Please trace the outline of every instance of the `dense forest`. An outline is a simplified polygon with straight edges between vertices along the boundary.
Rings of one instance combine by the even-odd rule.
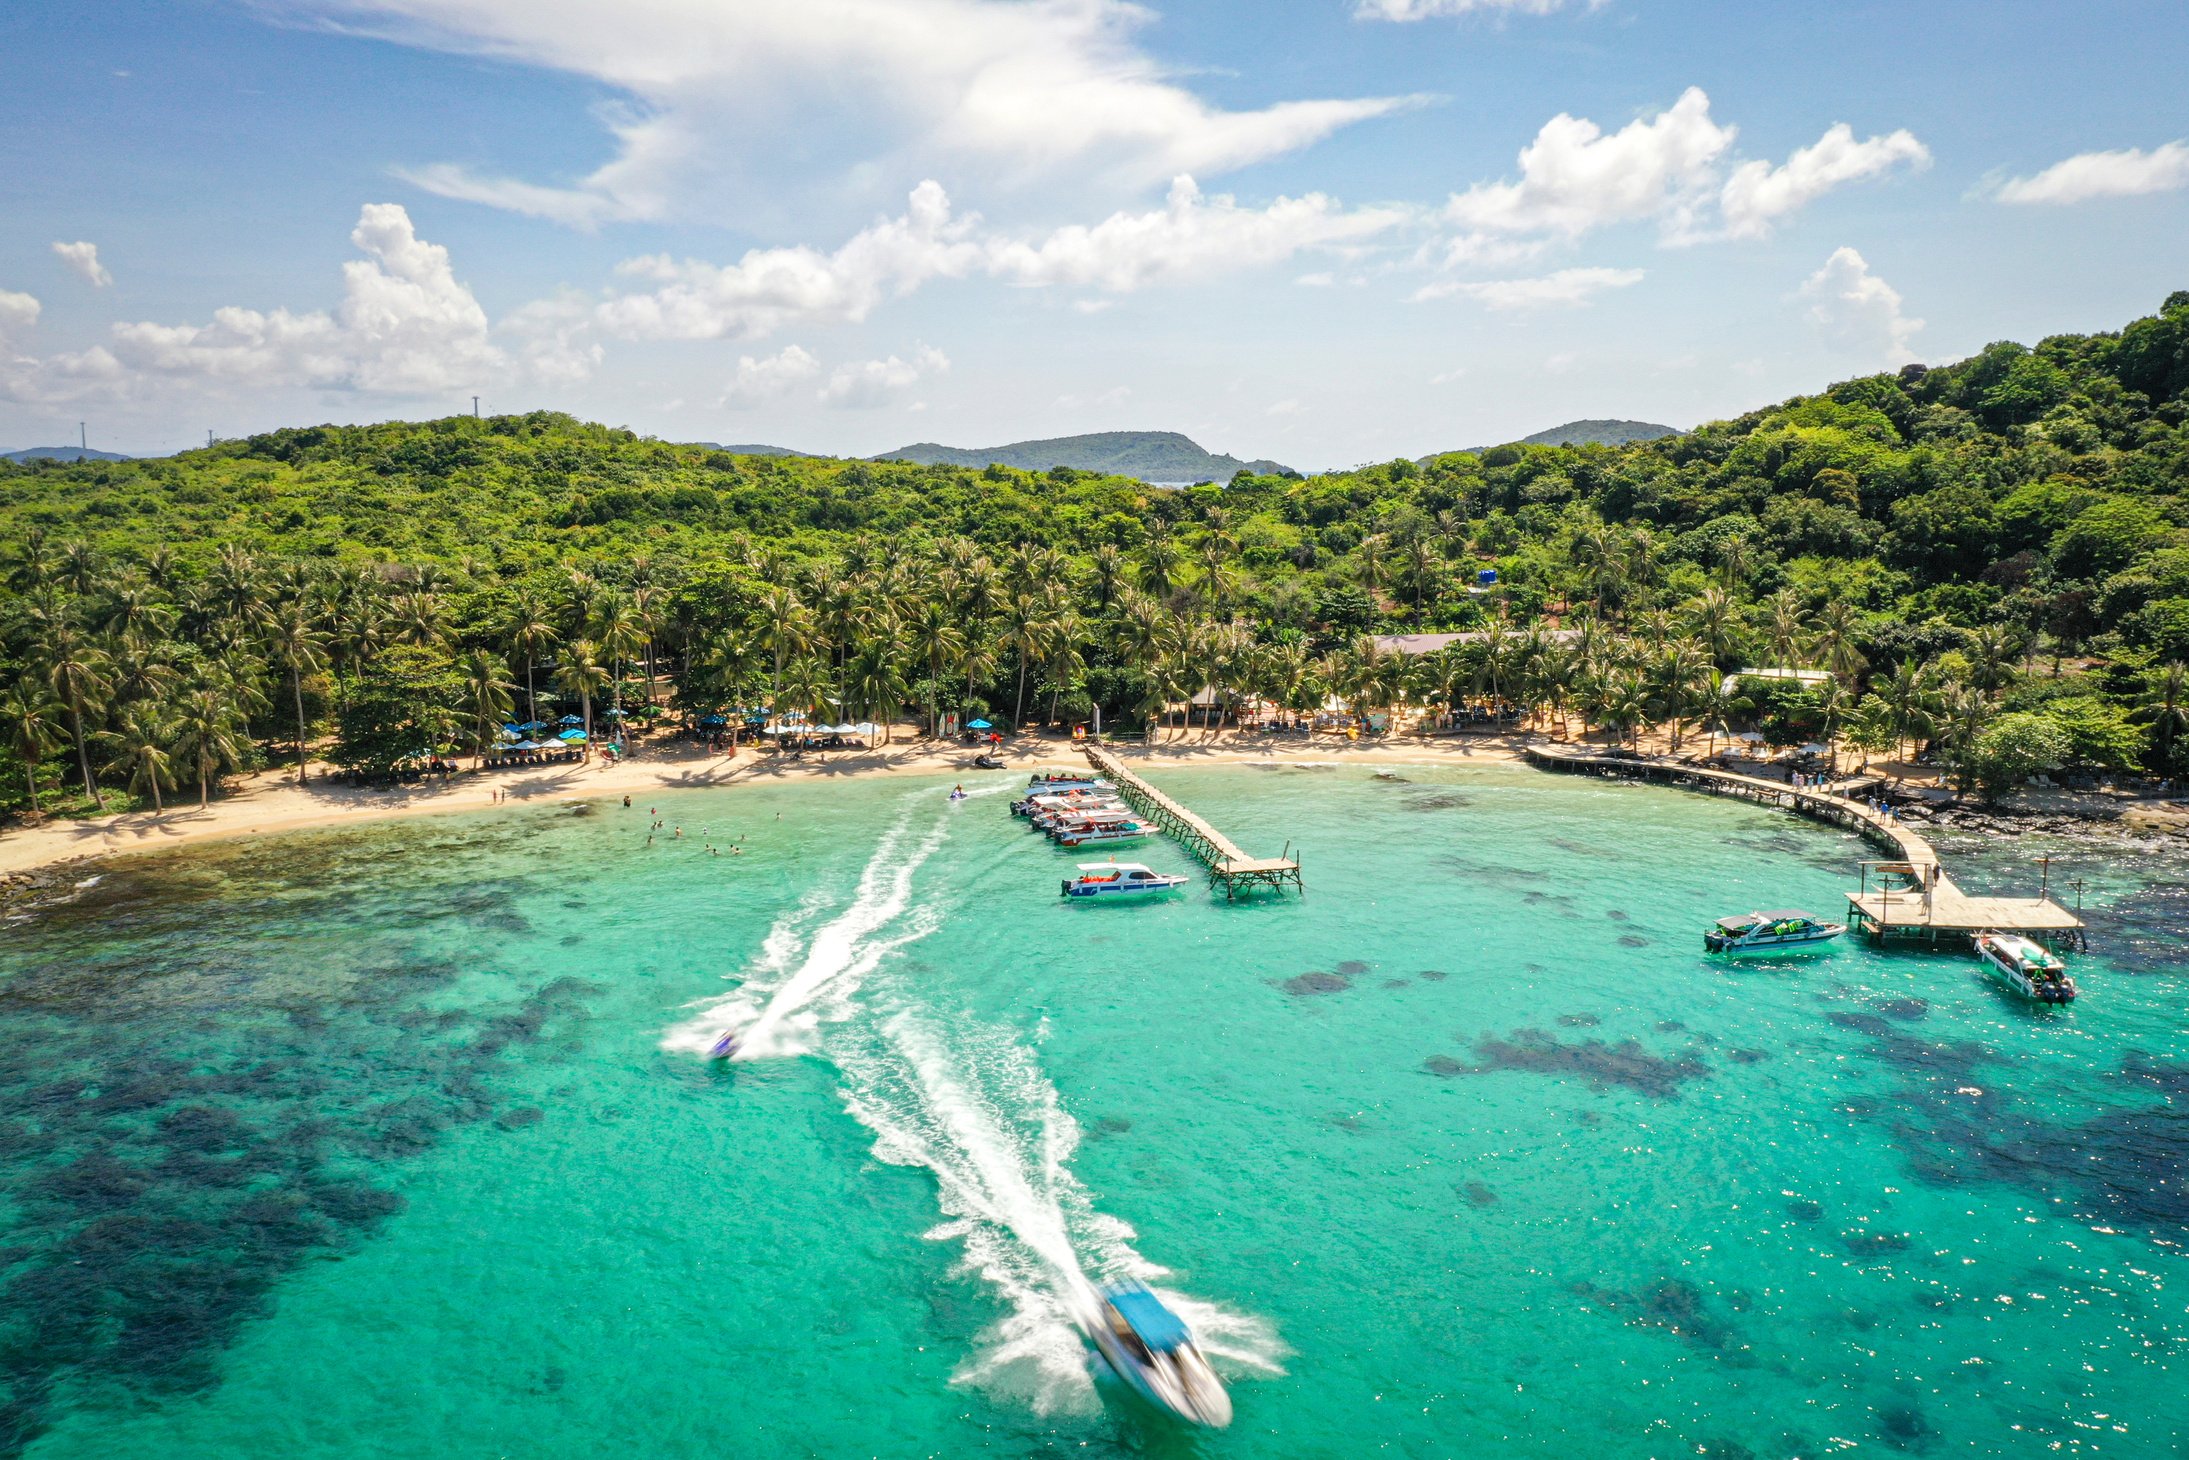
[[[1926,749],[1965,782],[1995,789],[2057,766],[2177,775],[2189,758],[2189,292],[2117,332],[1994,345],[1956,365],[1875,375],[1678,436],[1614,447],[1510,446],[1311,477],[1255,474],[1175,492],[1087,472],[756,457],[664,443],[553,414],[283,430],[154,461],[0,464],[0,811],[63,813],[216,794],[225,774],[296,757],[299,740],[342,765],[384,769],[423,748],[471,748],[511,714],[540,719],[663,698],[680,714],[760,706],[874,720],[960,708],[1023,727],[1104,712],[1107,724],[1146,723],[1204,687],[1306,709],[1334,693],[1359,709],[1499,700],[1551,726],[1632,734],[1753,724],[1781,744],[1829,736],[1864,755]],[[1378,647],[1377,632],[1486,629],[1485,638],[1412,660]],[[1757,663],[1828,669],[1815,688],[1729,674]]]

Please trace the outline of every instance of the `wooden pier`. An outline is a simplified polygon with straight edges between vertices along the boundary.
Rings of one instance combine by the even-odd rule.
[[[1220,831],[1127,768],[1112,752],[1091,743],[1083,748],[1093,767],[1116,784],[1122,797],[1140,813],[1153,819],[1206,865],[1212,886],[1221,884],[1228,900],[1259,886],[1281,890],[1288,884],[1305,894],[1296,855],[1263,860],[1248,856]]]
[[[1965,942],[1976,933],[1991,931],[2018,933],[2046,942],[2086,946],[2083,919],[2045,892],[2036,898],[1985,897],[1964,893],[1947,875],[1934,849],[1921,835],[1859,801],[1819,788],[1794,788],[1783,783],[1671,760],[1599,753],[1557,746],[1529,746],[1523,751],[1530,763],[1545,769],[1660,781],[1720,794],[1735,795],[1850,829],[1893,855],[1889,861],[1863,863],[1860,889],[1847,893],[1850,926],[1876,941]]]

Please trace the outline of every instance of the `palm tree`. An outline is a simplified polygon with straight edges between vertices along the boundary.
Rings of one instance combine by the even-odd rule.
[[[853,659],[848,681],[849,703],[860,716],[880,723],[883,733],[883,744],[887,745],[891,737],[891,726],[903,704],[908,688],[900,660],[888,640],[873,640],[864,644]]]
[[[119,715],[115,728],[100,734],[99,738],[114,749],[114,757],[102,768],[109,774],[122,774],[129,788],[150,796],[156,814],[164,810],[160,791],[173,786],[172,763],[163,742],[163,728],[147,709],[132,707]]]
[[[1846,600],[1835,600],[1825,605],[1818,618],[1816,648],[1823,666],[1852,691],[1858,688],[1858,678],[1868,662],[1855,643],[1858,611]]]
[[[522,654],[525,666],[525,684],[529,721],[535,722],[539,720],[535,681],[535,665],[541,653],[552,646],[559,638],[544,600],[537,592],[525,588],[515,595],[503,632],[513,654]]]
[[[171,750],[193,772],[199,788],[201,810],[209,805],[210,785],[222,772],[242,764],[243,748],[239,736],[240,722],[237,712],[217,689],[201,687],[186,693],[176,708],[171,724],[174,740]]]
[[[761,598],[761,610],[766,621],[765,638],[773,654],[770,716],[779,715],[779,706],[773,702],[781,699],[785,660],[792,655],[804,653],[814,642],[813,618],[793,590],[780,584],[765,588]]]
[[[937,688],[946,664],[955,660],[965,652],[965,637],[957,627],[948,605],[937,599],[930,599],[920,605],[911,620],[909,650],[927,667],[926,684],[927,733],[932,737],[938,730]]]
[[[2172,765],[2176,746],[2182,734],[2189,729],[2189,666],[2173,661],[2154,673],[2138,715],[2151,721],[2156,762],[2163,767]]]
[[[1700,719],[1709,736],[1705,755],[1715,754],[1715,737],[1720,733],[1730,734],[1729,721],[1734,714],[1751,708],[1751,702],[1740,693],[1739,677],[1713,674],[1693,704],[1694,711]]]
[[[1048,650],[1053,634],[1052,622],[1044,616],[1045,605],[1031,595],[1021,594],[1014,597],[1007,610],[1002,646],[1016,655],[1017,661],[1017,692],[1011,724],[1015,734],[1023,731],[1023,705],[1026,677],[1030,665],[1041,660]]]
[[[8,745],[24,766],[32,815],[40,814],[37,780],[38,765],[60,740],[59,707],[45,692],[44,687],[27,674],[13,683],[4,699],[0,699],[0,718],[8,727]]]
[[[268,622],[266,633],[271,659],[288,672],[291,679],[293,707],[296,716],[298,785],[305,784],[308,732],[301,692],[301,682],[306,673],[317,673],[324,666],[325,637],[302,602],[292,601],[279,607]]]
[[[61,622],[51,628],[42,647],[43,671],[54,698],[64,705],[85,791],[103,812],[105,802],[95,783],[88,756],[88,734],[85,723],[86,713],[103,705],[109,693],[111,661],[103,651],[85,641],[70,625]]]
[[[515,687],[501,679],[502,667],[495,655],[485,649],[473,649],[465,655],[460,665],[465,681],[466,700],[472,712],[475,765],[483,764],[483,752],[490,738],[489,727],[500,722],[514,708],[510,691]]]
[[[608,656],[611,679],[611,717],[615,722],[616,739],[620,746],[623,732],[623,716],[621,698],[622,673],[623,665],[644,647],[645,638],[635,607],[629,598],[619,596],[605,596],[596,603],[591,626],[602,653]]]
[[[1931,730],[1931,711],[1935,708],[1935,682],[1929,666],[1918,666],[1913,659],[1903,659],[1882,691],[1881,696],[1892,712],[1895,735],[1895,750],[1897,755],[1902,742],[1918,740]]]
[[[579,695],[581,702],[581,718],[585,732],[590,739],[592,732],[592,696],[608,682],[608,671],[600,662],[600,647],[586,638],[575,638],[564,647],[554,673],[555,682],[565,693]]]

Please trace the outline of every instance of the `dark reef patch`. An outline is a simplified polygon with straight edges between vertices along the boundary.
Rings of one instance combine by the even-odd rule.
[[[1640,948],[1650,946],[1651,940],[1644,936],[1632,933],[1621,934],[1616,941],[1619,946],[1627,948]]]
[[[1936,1433],[1922,1411],[1913,1404],[1904,1402],[1885,1406],[1877,1411],[1878,1432],[1881,1440],[1891,1449],[1902,1451],[1928,1449],[1936,1441]]]
[[[1473,1041],[1478,1063],[1470,1065],[1447,1059],[1431,1059],[1430,1072],[1446,1076],[1504,1071],[1576,1077],[1598,1092],[1624,1087],[1658,1100],[1677,1100],[1681,1084],[1709,1077],[1710,1068],[1691,1055],[1672,1057],[1654,1054],[1632,1038],[1611,1043],[1595,1038],[1566,1044],[1540,1029],[1522,1028],[1504,1037],[1485,1035]]]
[[[1560,1026],[1572,1028],[1595,1027],[1601,1024],[1601,1017],[1595,1014],[1584,1012],[1557,1016],[1557,1022]]]
[[[1497,1204],[1499,1199],[1496,1192],[1486,1184],[1478,1181],[1464,1183],[1460,1188],[1460,1193],[1463,1199],[1468,1205],[1478,1208],[1485,1208]]]
[[[1620,922],[1630,921],[1630,914],[1623,910],[1614,909],[1606,912],[1605,916],[1610,920]]]
[[[1665,1276],[1639,1290],[1621,1291],[1583,1280],[1571,1284],[1571,1289],[1589,1305],[1623,1317],[1630,1326],[1659,1328],[1677,1337],[1695,1348],[1744,1359],[1733,1324],[1712,1314],[1702,1289],[1683,1279]]]
[[[1446,979],[1449,975],[1446,971],[1433,969],[1424,969],[1417,972],[1415,977],[1423,981],[1436,982]]]
[[[1443,793],[1411,794],[1403,804],[1405,810],[1427,812],[1463,808],[1473,803],[1464,796]]]
[[[1892,997],[1876,1001],[1872,1006],[1886,1018],[1900,1022],[1917,1022],[1926,1018],[1929,1011],[1929,1004],[1920,998],[1912,997]]]
[[[1763,1062],[1771,1058],[1767,1051],[1749,1048],[1736,1048],[1727,1051],[1727,1058],[1733,1063],[1741,1065],[1751,1065]]]
[[[1360,978],[1370,972],[1371,965],[1365,962],[1354,960],[1346,960],[1335,964],[1335,973],[1349,979]]]
[[[1272,980],[1274,984],[1288,994],[1298,998],[1345,991],[1352,987],[1352,978],[1339,972],[1310,971],[1282,980]]]
[[[1795,1199],[1787,1202],[1786,1209],[1789,1216],[1794,1220],[1807,1223],[1822,1220],[1825,1210],[1821,1203],[1805,1199]]]
[[[1410,987],[1410,981],[1403,978],[1390,978],[1383,981],[1381,987],[1389,992]]]

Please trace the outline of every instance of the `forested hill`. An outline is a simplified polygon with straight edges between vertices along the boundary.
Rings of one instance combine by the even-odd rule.
[[[1502,446],[1302,478],[1243,470],[1223,484],[1162,491],[1120,472],[766,457],[660,442],[554,413],[282,430],[155,460],[0,465],[0,811],[29,784],[9,745],[35,744],[48,778],[66,761],[88,786],[99,735],[155,747],[178,690],[207,717],[279,725],[297,703],[315,734],[339,704],[444,703],[458,662],[482,682],[537,667],[582,697],[637,660],[668,666],[689,705],[782,702],[872,719],[906,706],[1084,717],[1096,704],[1115,725],[1211,683],[1312,705],[1334,691],[1362,705],[1500,695],[1544,716],[1618,727],[1745,716],[1781,744],[1842,732],[1864,749],[1931,740],[1983,785],[2063,764],[2189,771],[2189,296],[2115,332],[1996,344],[1958,364],[1865,376],[1728,421],[1628,446]],[[1365,634],[1493,624],[1511,635],[1399,663]],[[1743,687],[1729,672],[1758,661],[1822,665],[1834,676],[1824,689]],[[436,688],[364,694],[384,668]],[[374,743],[416,749],[427,730],[397,725]],[[111,775],[157,776],[138,752]],[[1469,592],[1485,567],[1499,570],[1495,593]]]
[[[1285,475],[1288,469],[1268,460],[1243,461],[1227,454],[1212,454],[1187,437],[1177,432],[1125,431],[1016,442],[994,447],[955,448],[924,442],[883,454],[875,459],[981,468],[993,463],[1036,473],[1059,466],[1165,484],[1225,482],[1240,471]]]
[[[125,455],[81,447],[38,447],[0,452],[0,459],[17,463],[45,460],[69,462],[90,461],[120,461],[132,459]]]
[[[1524,445],[1622,445],[1680,434],[1678,428],[1641,421],[1614,419],[1585,419],[1571,422],[1526,436],[1511,444]]]

